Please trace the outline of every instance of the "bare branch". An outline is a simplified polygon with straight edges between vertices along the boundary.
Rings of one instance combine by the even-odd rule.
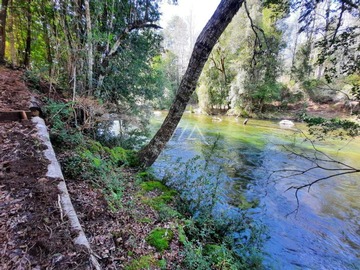
[[[286,191],[295,190],[295,196],[297,205],[295,210],[288,214],[287,216],[295,213],[297,214],[300,206],[299,193],[301,190],[305,189],[309,192],[312,186],[320,182],[341,176],[352,174],[360,173],[360,168],[356,168],[345,163],[337,160],[331,157],[327,154],[317,148],[314,143],[305,133],[301,131],[301,135],[305,137],[305,141],[310,142],[313,150],[313,157],[306,154],[307,153],[298,152],[284,145],[283,144],[284,149],[292,155],[305,160],[309,161],[312,165],[308,168],[303,170],[301,169],[288,169],[276,170],[272,171],[268,178],[268,180],[278,174],[282,174],[277,178],[275,178],[275,182],[281,179],[286,179],[293,178],[301,176],[307,176],[313,179],[307,181],[307,183],[295,185],[293,185],[286,189]],[[317,178],[309,173],[315,170],[321,170],[325,172],[329,172],[331,174],[318,178]],[[337,165],[337,167],[331,166],[332,165]]]
[[[247,2],[245,1],[244,0],[244,5],[247,16],[250,22],[251,28],[253,32],[255,35],[254,48],[253,52],[252,61],[250,62],[254,63],[254,67],[256,64],[256,56],[258,53],[256,49],[257,46],[261,47],[259,48],[261,49],[262,44],[261,39],[258,33],[258,31],[261,33],[264,39],[267,49],[271,48],[269,47],[265,33],[262,29],[255,24],[251,16],[247,6]]]
[[[357,4],[354,3],[350,0],[342,0],[343,3],[345,3],[350,7],[356,10],[357,9],[359,8]]]

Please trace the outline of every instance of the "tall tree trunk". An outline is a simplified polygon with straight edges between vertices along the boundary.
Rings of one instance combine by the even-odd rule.
[[[27,13],[27,33],[25,49],[24,64],[25,67],[29,67],[30,63],[31,49],[31,23],[32,19],[31,8],[31,0],[28,0]]]
[[[12,66],[17,66],[18,64],[18,57],[16,51],[15,44],[14,25],[14,16],[11,14],[10,13],[7,24],[8,25],[9,35],[10,54],[10,62]],[[10,8],[12,5],[13,0],[10,0]]]
[[[6,22],[7,14],[8,0],[2,0],[1,4],[0,17],[0,64],[5,62],[5,55],[6,37]]]
[[[328,0],[327,7],[325,14],[325,21],[324,40],[324,44],[327,49],[330,44],[330,42],[328,40],[329,31],[331,26],[332,21],[330,20],[331,6],[332,2]],[[321,62],[318,67],[317,79],[320,80],[324,73],[324,62]]]
[[[177,126],[183,114],[187,104],[196,87],[199,77],[206,62],[212,50],[218,39],[226,28],[242,5],[243,0],[222,0],[213,15],[200,34],[195,44],[186,72],[183,77],[178,90],[177,94],[168,114],[161,127],[149,143],[139,153],[140,160],[145,167],[148,167],[152,165],[160,154],[171,137]]]
[[[297,23],[296,25],[296,30],[294,46],[292,52],[292,58],[291,67],[290,71],[291,71],[290,75],[290,79],[294,79],[294,71],[296,68],[296,53],[298,49],[299,30],[299,27]]]
[[[93,54],[92,35],[92,30],[90,13],[90,9],[89,0],[85,0],[85,6],[86,24],[87,40],[86,44],[87,48],[88,72],[87,76],[88,78],[88,84],[89,92],[90,96],[92,94],[93,86],[93,71],[94,59]]]

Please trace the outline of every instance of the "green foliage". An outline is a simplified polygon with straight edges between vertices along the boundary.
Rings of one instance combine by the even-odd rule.
[[[197,243],[191,242],[185,242],[184,247],[184,255],[183,266],[187,269],[201,269],[205,270],[212,269],[237,270],[252,270],[263,269],[262,265],[262,261],[261,257],[253,255],[253,257],[247,261],[243,261],[240,257],[225,245],[207,244],[203,246]]]
[[[34,90],[39,90],[40,86],[40,83],[41,79],[38,74],[34,72],[31,70],[26,70],[24,73],[24,78],[23,78],[30,87]]]
[[[115,210],[121,206],[120,202],[123,194],[124,186],[124,180],[119,166],[124,164],[129,166],[134,165],[134,157],[135,153],[132,151],[126,150],[120,147],[110,148],[101,145],[99,142],[88,140],[87,143],[76,148],[72,155],[63,160],[62,164],[63,172],[67,178],[80,179],[88,181],[101,188],[108,203],[111,209]]]
[[[158,70],[153,68],[154,62],[156,63],[156,58],[159,54],[161,38],[155,33],[149,30],[143,30],[140,34],[136,33],[130,34],[126,43],[126,49],[119,52],[117,57],[111,60],[110,67],[111,72],[104,80],[102,87],[98,89],[97,96],[105,100],[115,103],[119,103],[133,113],[139,112],[135,101],[142,100],[150,100],[162,96],[161,87],[160,74]]]
[[[309,96],[312,101],[320,103],[327,103],[332,101],[334,96],[336,95],[336,91],[323,89],[324,83],[325,85],[324,81],[316,79],[307,79],[309,80],[305,80],[301,83],[302,87]]]
[[[95,142],[95,143],[90,144],[92,149],[86,149],[81,151],[80,156],[83,160],[82,165],[82,172],[81,177],[85,180],[87,180],[102,188],[105,197],[111,209],[115,210],[119,207],[121,207],[121,200],[123,193],[124,188],[123,183],[122,175],[120,170],[116,169],[116,164],[107,154],[108,149],[102,147],[99,143]]]
[[[156,59],[161,53],[161,38],[156,25],[160,18],[159,5],[158,1],[90,1],[90,9],[86,10],[84,5],[79,6],[68,0],[57,2],[45,0],[26,1],[22,0],[9,1],[7,12],[8,18],[6,30],[7,60],[16,66],[22,66],[26,64],[28,69],[39,77],[43,78],[50,83],[50,93],[54,87],[63,89],[64,96],[94,96],[118,105],[116,109],[122,112],[144,115],[143,106],[148,105],[148,101],[163,95],[163,86],[162,76],[156,66]],[[87,24],[86,11],[90,14],[91,30]],[[25,63],[25,57],[30,54],[30,63]],[[31,79],[36,86],[35,78],[31,75]],[[92,60],[91,69],[88,60]],[[90,70],[93,76],[89,80]]]
[[[205,85],[207,93],[207,104],[208,108],[228,106],[229,102],[229,98],[230,84],[233,79],[234,75],[231,69],[228,68],[228,63],[230,60],[226,59],[231,57],[226,50],[226,46],[221,43],[215,44],[215,46],[209,60],[206,65],[203,72],[202,83]]]
[[[247,86],[247,88],[249,92],[249,96],[251,97],[252,103],[255,109],[260,110],[258,111],[263,112],[263,108],[265,103],[268,103],[280,99],[282,89],[285,87],[281,84],[273,81],[266,82],[262,82],[260,81],[258,82],[253,82]]]
[[[318,139],[323,140],[330,137],[329,136],[333,137],[337,137],[341,139],[345,139],[348,137],[356,137],[360,135],[360,125],[357,123],[349,120],[331,119],[327,119],[319,117],[310,117],[306,115],[303,115],[302,118],[309,126],[309,133]]]
[[[173,232],[169,229],[161,228],[157,228],[152,231],[151,232],[146,239],[147,242],[154,247],[159,251],[161,252],[169,248],[169,245],[174,236]]]
[[[304,93],[301,91],[297,90],[296,92],[293,92],[289,89],[293,87],[293,85],[291,85],[291,80],[289,86],[285,86],[285,85],[282,87],[280,95],[281,105],[282,106],[286,108],[286,106],[290,103],[297,103],[304,100]]]
[[[220,162],[217,157],[219,152],[223,149],[220,143],[220,134],[212,143],[203,146],[202,151],[202,156],[197,156],[184,163],[180,162],[180,159],[177,163],[178,165],[175,171],[173,168],[165,174],[164,180],[167,185],[178,190],[181,190],[181,197],[184,201],[183,205],[179,203],[179,207],[185,206],[189,212],[193,215],[198,212],[201,212],[204,216],[208,215],[212,212],[213,208],[217,201],[219,189],[223,172],[219,163]],[[211,164],[217,164],[214,166]]]
[[[293,76],[294,76],[296,80],[301,82],[308,79],[313,69],[313,66],[310,61],[311,48],[311,44],[312,43],[308,42],[306,44],[302,45],[298,51],[296,52],[296,56],[294,65],[292,67],[291,72]]]
[[[111,149],[107,148],[106,149],[107,153],[108,152],[113,163],[118,164],[124,164],[127,160],[128,155],[128,151],[127,151],[121,147],[115,147]]]
[[[160,221],[161,220],[169,220],[181,217],[180,213],[175,210],[171,205],[177,195],[176,191],[167,187],[159,181],[147,181],[140,184],[142,191],[139,193],[142,197],[142,201],[146,204],[150,206],[154,209],[158,211]],[[148,193],[153,191],[157,194],[155,196],[152,192],[151,196],[147,196]],[[142,173],[142,176],[148,177],[147,173]]]
[[[204,256],[203,253],[203,247],[200,245],[196,245],[187,242],[184,246],[184,257],[183,264],[186,269],[187,269],[207,270],[212,269],[211,265],[212,266],[211,262],[208,257]]]
[[[161,110],[165,109],[169,109],[174,98],[180,83],[180,78],[178,72],[179,67],[178,66],[178,57],[171,51],[167,50],[166,52],[161,55],[161,57],[155,57],[153,64],[153,68],[157,73],[158,77],[159,89],[162,89],[162,95],[155,98],[152,102],[153,107]]]
[[[127,266],[125,266],[125,270],[138,270],[158,268],[162,269],[166,269],[166,261],[164,260],[158,260],[152,256],[150,255],[145,255],[147,256],[143,256],[138,259],[133,261]]]
[[[216,268],[224,269],[241,269],[241,265],[238,262],[234,261],[234,256],[232,256],[231,252],[228,248],[224,247],[226,246],[220,245],[209,244],[204,247],[204,255],[208,257],[212,261]]]
[[[360,75],[358,74],[351,74],[345,78],[345,82],[350,85],[351,85],[351,91],[354,97],[356,97],[359,101],[360,99]]]
[[[140,182],[151,181],[156,181],[156,178],[151,172],[147,171],[142,171],[136,174],[137,183],[138,182],[142,183]]]
[[[359,44],[357,40],[358,33],[356,29],[359,28],[355,25],[351,26],[350,22],[347,27],[345,27],[341,33],[336,33],[330,41],[325,37],[321,40],[315,43],[315,45],[320,51],[317,62],[317,64],[322,65],[326,63],[325,72],[325,78],[328,83],[332,82],[335,79],[341,74],[342,75],[350,76],[359,74],[360,68],[359,61],[354,55],[359,49]],[[338,59],[341,54],[341,60]],[[344,10],[341,11],[341,15]],[[341,20],[342,14],[339,20]]]
[[[284,86],[276,81],[281,71],[280,52],[283,46],[282,41],[282,33],[277,26],[277,21],[285,15],[279,10],[275,4],[271,3],[266,8],[262,6],[260,2],[256,2],[246,3],[250,11],[253,25],[250,25],[249,19],[245,11],[239,12],[234,18],[232,22],[224,32],[204,68],[200,81],[200,86],[197,92],[199,97],[200,107],[206,111],[212,113],[209,109],[215,106],[229,109],[231,106],[231,114],[242,115],[250,114],[256,111],[263,110],[265,104],[280,99],[280,95]],[[246,31],[239,31],[239,29],[244,29],[245,26]]]
[[[48,100],[44,106],[43,111],[49,124],[51,128],[50,137],[52,142],[55,147],[72,147],[81,144],[84,140],[83,136],[79,130],[75,128],[74,123],[75,123],[73,107],[71,102],[65,103],[60,103],[52,100]]]
[[[141,188],[146,191],[152,191],[157,189],[158,190],[164,192],[168,192],[171,190],[159,181],[149,181],[141,184]]]
[[[124,116],[133,119],[129,121],[122,121],[123,125],[121,127],[119,131],[119,135],[115,136],[111,129],[113,122],[111,121],[102,122],[97,125],[95,132],[96,133],[95,138],[97,141],[101,142],[102,145],[110,147],[119,146],[126,149],[140,149],[145,143],[148,135],[148,131],[147,126],[149,123],[147,118],[149,109],[144,108],[144,115],[137,117],[136,113],[131,116]]]

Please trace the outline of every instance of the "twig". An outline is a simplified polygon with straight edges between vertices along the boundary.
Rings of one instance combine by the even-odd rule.
[[[58,195],[58,204],[60,212],[60,217],[62,222],[63,220],[63,211],[61,203],[61,197],[59,193]]]
[[[53,232],[51,228],[52,227],[50,227],[45,224],[44,225],[45,229],[50,233],[49,239],[51,239],[53,234]]]

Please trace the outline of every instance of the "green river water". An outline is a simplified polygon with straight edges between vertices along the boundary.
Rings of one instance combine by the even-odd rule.
[[[216,206],[220,209],[234,209],[241,204],[244,197],[258,203],[248,210],[248,214],[257,222],[265,227],[267,237],[263,245],[265,269],[360,269],[360,174],[348,174],[322,181],[314,185],[310,189],[299,192],[299,208],[297,213],[291,213],[298,208],[294,190],[285,191],[290,187],[325,177],[334,172],[317,169],[286,178],[282,173],[270,174],[276,170],[291,170],[293,175],[296,170],[303,171],[308,169],[314,164],[303,158],[290,153],[291,149],[295,149],[305,155],[313,156],[314,151],[310,143],[304,141],[298,130],[306,131],[306,125],[296,123],[295,129],[281,129],[277,121],[264,121],[250,119],[247,125],[243,125],[243,119],[231,117],[213,117],[186,113],[180,123],[174,135],[153,167],[160,178],[164,172],[176,168],[179,158],[185,161],[200,154],[199,163],[204,150],[220,134],[220,150],[217,155],[224,172],[222,176],[222,203]],[[349,141],[331,140],[315,144],[317,148],[327,154],[327,157],[317,152],[318,158],[326,160],[330,158],[360,168],[360,139]],[[166,114],[165,112],[159,112],[151,119],[154,131],[160,126]],[[325,161],[321,163],[332,169],[341,168],[341,164]],[[243,237],[235,232],[234,237]]]

